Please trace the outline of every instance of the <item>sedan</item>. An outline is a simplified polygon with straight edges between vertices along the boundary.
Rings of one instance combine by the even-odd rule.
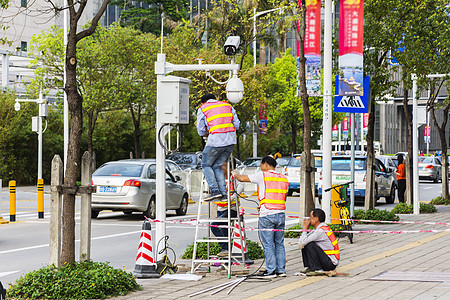
[[[419,157],[418,169],[419,173],[419,179],[428,179],[437,182],[442,179],[441,168],[441,164],[439,160],[435,157]]]
[[[92,218],[96,218],[101,210],[123,211],[126,215],[135,212],[142,212],[147,217],[154,219],[156,216],[156,159],[144,159],[142,160],[130,160],[116,161],[105,163],[94,172],[92,176],[92,181],[96,188],[96,192],[92,194]],[[180,183],[182,179],[179,175],[174,175],[166,169],[166,210],[176,210],[177,215],[185,215],[187,211],[189,197],[185,186]]]
[[[167,156],[167,159],[174,161],[177,164],[184,170],[186,171],[191,170],[197,170],[201,169],[202,156],[202,152],[174,152]]]

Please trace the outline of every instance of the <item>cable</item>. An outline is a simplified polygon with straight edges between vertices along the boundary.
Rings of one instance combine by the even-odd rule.
[[[173,130],[171,129],[175,128],[179,134],[180,139],[180,143],[179,144],[181,148],[182,142],[182,135],[180,130],[179,127],[175,126],[172,124],[166,123],[161,126],[158,132],[158,140],[159,144],[163,147],[166,154],[179,151],[180,148],[177,148],[173,150],[168,151],[167,148],[165,140],[163,141],[161,137],[162,129],[167,126],[168,126],[172,127],[168,130]],[[163,139],[165,138],[164,136]]]
[[[209,70],[207,71],[206,72],[206,77],[208,77],[212,79],[212,80],[218,84],[222,85],[228,83],[228,82],[231,78],[232,74],[232,71],[229,71],[229,75],[228,79],[224,82],[221,82],[215,79],[211,74]]]

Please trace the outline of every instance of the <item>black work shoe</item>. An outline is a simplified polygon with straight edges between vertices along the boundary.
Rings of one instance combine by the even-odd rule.
[[[266,271],[267,272],[264,272],[261,276],[265,278],[276,278],[277,276],[278,275],[274,272],[272,272],[270,273]]]
[[[276,275],[279,277],[286,277],[287,276],[285,272],[281,273],[277,272]]]
[[[220,194],[211,194],[202,199],[202,201],[210,201],[217,200],[222,198],[222,195]]]

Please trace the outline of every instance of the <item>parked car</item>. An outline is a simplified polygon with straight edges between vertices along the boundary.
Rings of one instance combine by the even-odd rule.
[[[395,188],[396,188],[394,176],[389,172],[380,159],[375,157],[374,167],[375,177],[375,195],[377,200],[381,197],[385,197],[387,203],[393,203],[395,199]],[[342,184],[350,181],[351,175],[351,156],[332,156],[332,185]],[[366,166],[367,162],[365,156],[355,157],[355,178],[354,182],[355,188],[355,201],[364,201],[366,190]],[[320,178],[319,191],[319,196],[322,196],[322,178]],[[348,189],[348,193],[350,193],[350,189]]]
[[[246,158],[242,163],[247,167],[260,167],[260,162],[261,164],[262,157],[248,157],[250,158]]]
[[[287,165],[283,168],[283,174],[287,176],[289,184],[288,192],[288,196],[292,196],[293,192],[300,192],[300,162],[301,154],[294,154]],[[322,154],[314,153],[315,157],[315,166],[317,170],[315,174],[315,192],[317,195],[318,189],[318,185],[321,169],[322,171]]]
[[[394,156],[380,155],[375,157],[381,160],[386,168],[387,171],[392,174],[393,178],[394,177],[396,188],[398,187],[397,181],[397,177],[395,172],[398,166],[398,164],[397,157]],[[394,160],[395,158],[395,162]]]
[[[442,166],[442,156],[437,156],[434,158],[438,159],[441,165],[441,170],[444,169],[444,166]],[[448,175],[450,179],[450,168],[448,168]]]
[[[182,170],[196,170],[201,169],[202,154],[203,153],[199,151],[197,152],[176,152],[172,153],[167,156],[167,159],[171,160],[178,164]]]
[[[280,157],[276,159],[277,165],[283,167],[287,166],[288,165],[291,158],[292,157],[288,156],[286,157]]]
[[[126,215],[135,212],[141,212],[148,217],[154,219],[156,215],[156,159],[137,159],[135,160],[127,160],[108,162],[99,167],[92,175],[92,181],[96,188],[96,192],[92,194],[92,210],[91,214],[92,218],[96,218],[101,210],[123,211]],[[174,175],[166,168],[166,210],[176,210],[177,215],[185,215],[187,211],[189,197],[186,189],[184,185],[180,183],[182,179],[179,175]],[[168,167],[171,162],[166,163]]]
[[[429,157],[421,156],[420,158],[419,156],[418,167],[419,179],[426,179],[431,180],[435,182],[442,181],[441,166],[440,160],[435,157]]]

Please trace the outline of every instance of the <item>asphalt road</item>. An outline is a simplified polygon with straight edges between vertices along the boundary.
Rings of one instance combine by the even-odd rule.
[[[50,196],[46,185],[45,204],[45,219],[38,219],[37,212],[37,192],[34,187],[17,188],[17,209],[16,218],[17,222],[4,225],[0,225],[0,280],[4,285],[12,282],[25,273],[48,264],[49,252],[49,202]],[[127,215],[117,212],[101,212],[98,218],[92,221],[92,232],[91,259],[95,261],[107,261],[116,268],[123,268],[128,271],[133,271],[140,232],[143,220],[142,214],[138,213]],[[170,224],[166,227],[169,238],[169,244],[175,251],[178,256],[182,255],[187,245],[192,243],[194,238],[195,226]],[[420,182],[420,201],[429,201],[441,194],[441,183]],[[245,219],[247,227],[257,227],[256,205],[252,202],[246,201],[242,204],[247,215]],[[9,221],[9,197],[6,188],[2,188],[0,207],[1,216]],[[197,211],[197,204],[190,204],[187,215],[183,217],[176,216],[173,211],[168,211],[167,219],[171,220],[178,219],[191,219],[196,217]],[[287,203],[287,216],[298,216],[299,198],[295,196],[289,197]],[[383,197],[379,202],[377,208],[390,210],[396,204],[385,204]],[[257,232],[247,232],[247,237],[252,240],[258,240]],[[78,198],[76,212],[77,230],[76,235],[78,240],[79,206]],[[287,227],[299,221],[295,218],[287,218]],[[207,230],[201,228],[201,235],[206,236]],[[361,208],[356,205],[355,209]]]

